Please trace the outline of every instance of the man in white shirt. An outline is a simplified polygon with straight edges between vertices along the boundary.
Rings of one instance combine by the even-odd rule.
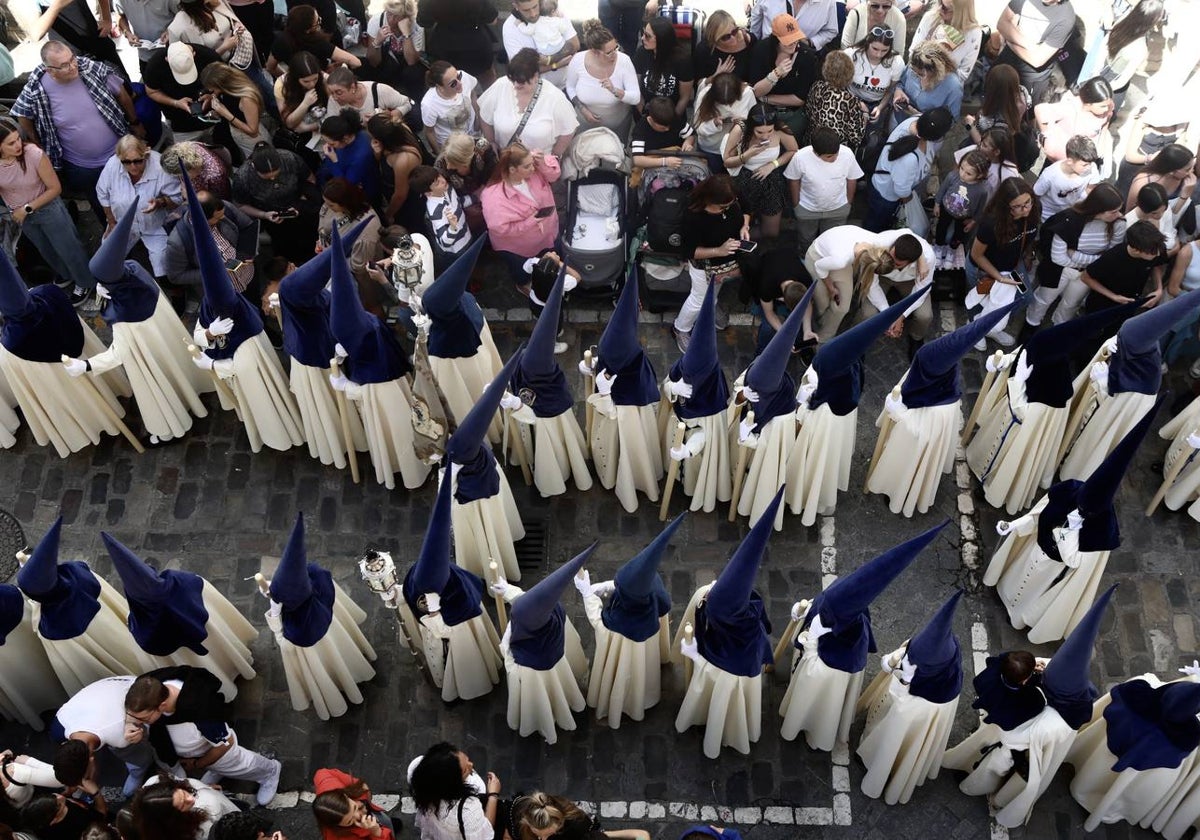
[[[123,676],[107,678],[94,682],[80,690],[59,709],[51,728],[52,737],[82,741],[94,752],[104,747],[125,763],[128,773],[123,789],[124,796],[129,797],[138,788],[155,762],[154,752],[145,736],[145,731],[141,724],[128,718],[125,711],[125,696],[136,677]],[[95,763],[88,770],[94,777]]]
[[[811,144],[794,155],[783,172],[788,183],[798,227],[798,249],[802,254],[821,233],[846,222],[855,193],[858,179],[864,174],[850,149],[841,145],[838,132],[823,125],[812,132]]]

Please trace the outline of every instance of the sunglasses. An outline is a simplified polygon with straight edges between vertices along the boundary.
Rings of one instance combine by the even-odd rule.
[[[892,8],[892,4],[882,4],[870,3],[868,5],[870,9],[877,11],[884,11],[888,10]]]
[[[735,29],[728,32],[722,35],[717,38],[718,41],[723,42],[730,40],[736,37],[739,31]]]
[[[128,159],[120,159],[121,164],[125,166],[131,166],[144,164],[147,160],[148,156]]]
[[[887,28],[877,26],[870,29],[870,36],[879,37],[889,39],[894,39],[894,30]]]
[[[463,76],[462,71],[458,71],[456,77],[445,83],[449,88],[454,89],[458,88],[461,82]]]

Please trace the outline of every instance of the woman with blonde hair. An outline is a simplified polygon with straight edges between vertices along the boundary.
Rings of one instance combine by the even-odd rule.
[[[746,29],[738,26],[731,14],[719,8],[709,16],[704,28],[704,41],[694,51],[695,78],[712,82],[718,74],[731,73],[743,80],[748,80],[751,60],[753,52],[752,46],[758,40]]]
[[[639,829],[605,831],[600,828],[600,822],[598,818],[585,812],[569,799],[539,791],[514,799],[510,813],[507,833],[511,840],[593,840],[604,837],[628,840],[649,840],[649,832]]]
[[[209,95],[209,107],[212,113],[221,118],[225,123],[217,129],[218,137],[224,128],[232,144],[240,153],[241,157],[249,156],[258,142],[270,139],[261,118],[264,110],[264,99],[258,88],[245,73],[225,63],[216,63],[206,66],[200,75],[200,82]]]
[[[498,159],[494,147],[484,139],[471,137],[464,132],[452,132],[446,140],[434,163],[435,168],[445,177],[449,185],[464,201],[468,225],[473,235],[477,236],[486,230],[479,198],[484,187],[488,184]],[[469,204],[465,200],[469,195],[474,199]]]
[[[587,20],[583,25],[583,43],[586,48],[575,54],[567,69],[566,94],[577,107],[583,125],[587,127],[603,126],[613,130],[624,143],[627,138],[634,114],[634,108],[641,103],[641,91],[636,71],[630,57],[621,52],[618,43],[610,31],[597,20]]]
[[[939,107],[946,108],[956,120],[960,113],[963,90],[950,54],[942,43],[927,40],[914,46],[910,54],[909,64],[902,73],[891,95],[893,110],[889,129],[894,129],[901,121]]]
[[[961,83],[965,84],[972,72],[978,58],[982,44],[983,30],[976,18],[974,0],[937,0],[936,4],[929,9],[921,19],[913,35],[911,48],[915,50],[918,45],[927,42],[936,42],[944,45],[955,67],[955,73]]]

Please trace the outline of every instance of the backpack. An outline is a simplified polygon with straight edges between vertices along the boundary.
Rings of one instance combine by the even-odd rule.
[[[682,186],[665,186],[652,193],[645,209],[647,217],[646,241],[651,249],[657,252],[683,256],[683,236],[684,218],[689,199],[690,187]]]

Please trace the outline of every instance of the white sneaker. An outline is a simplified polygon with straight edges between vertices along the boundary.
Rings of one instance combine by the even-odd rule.
[[[994,330],[986,335],[1002,347],[1012,347],[1015,343],[1015,339],[1006,332],[999,330]]]
[[[559,355],[567,351],[569,345],[565,342],[555,342],[553,352],[555,355]]]
[[[282,767],[280,761],[274,761],[275,769],[272,775],[265,782],[261,783],[256,795],[256,801],[258,805],[265,807],[273,800],[278,789]]]

